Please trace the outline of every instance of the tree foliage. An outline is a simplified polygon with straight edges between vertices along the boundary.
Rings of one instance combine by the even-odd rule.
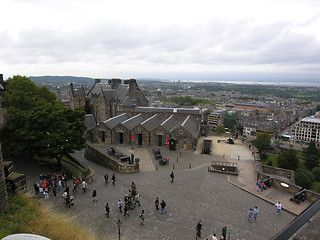
[[[320,167],[316,167],[311,170],[313,171],[311,171],[316,181],[320,181]]]
[[[305,157],[305,166],[310,169],[313,169],[314,167],[318,167],[319,165],[318,161],[320,157],[320,152],[316,145],[314,141],[311,141],[308,147],[303,149],[303,153]]]
[[[314,176],[311,173],[301,169],[297,169],[299,170],[295,171],[295,183],[303,188],[310,189],[312,185],[312,184],[315,180]]]
[[[218,125],[214,130],[216,133],[221,134],[226,132],[224,126]]]
[[[256,146],[259,151],[259,152],[263,152],[266,151],[269,146],[271,142],[271,138],[270,134],[266,133],[262,133],[258,134],[254,143],[255,147]]]
[[[235,113],[228,114],[230,113],[226,112],[224,115],[224,127],[229,129],[233,129],[236,125],[237,118]]]
[[[282,151],[278,157],[278,165],[281,169],[282,168],[293,170],[296,170],[298,166],[298,161],[299,161],[297,157],[297,151],[293,149],[289,149]]]
[[[8,80],[6,96],[7,100],[8,125],[2,134],[5,134],[6,138],[2,138],[3,144],[7,154],[13,155],[22,154],[28,154],[29,157],[37,156],[48,157],[54,157],[60,160],[61,156],[66,152],[71,152],[76,149],[82,149],[84,146],[84,139],[83,137],[85,129],[84,123],[85,115],[84,111],[80,110],[73,110],[64,107],[62,102],[56,100],[56,96],[45,87],[38,87],[28,78],[19,76],[15,76]]]

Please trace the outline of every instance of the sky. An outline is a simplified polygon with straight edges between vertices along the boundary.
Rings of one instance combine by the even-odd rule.
[[[169,0],[118,0],[114,1],[92,0],[0,0],[0,73],[4,74],[5,79],[14,75],[35,76],[49,75],[90,77],[95,78],[141,78],[210,80],[216,78],[284,78],[289,80],[311,78],[320,80],[320,0],[203,0]]]

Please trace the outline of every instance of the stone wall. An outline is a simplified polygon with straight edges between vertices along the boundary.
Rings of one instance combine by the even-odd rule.
[[[289,181],[293,184],[294,184],[294,171],[286,169],[273,167],[267,166],[262,166],[262,171],[266,174],[277,175],[283,177],[288,178]]]
[[[126,173],[134,173],[139,172],[139,164],[137,163],[134,165],[125,164],[118,162],[111,156],[106,155],[102,153],[98,150],[93,147],[89,144],[88,143],[85,152],[85,158],[104,167],[108,168],[114,171],[125,174]]]

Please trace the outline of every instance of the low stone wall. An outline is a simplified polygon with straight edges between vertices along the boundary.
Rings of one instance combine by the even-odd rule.
[[[288,178],[288,180],[292,183],[290,184],[294,184],[294,171],[286,169],[273,167],[269,166],[262,166],[262,171],[266,174],[277,175],[279,176]]]
[[[134,173],[139,172],[139,164],[137,163],[134,165],[132,165],[120,163],[115,160],[110,156],[108,156],[102,153],[98,150],[93,147],[89,144],[87,144],[87,146],[85,150],[85,155],[84,153],[85,158],[100,165],[110,169],[114,171],[116,171],[120,173]]]
[[[27,190],[26,180],[26,176],[25,175],[20,173],[13,172],[8,176],[6,178],[7,182],[11,184],[11,187],[12,191],[21,193],[21,192],[25,193]]]

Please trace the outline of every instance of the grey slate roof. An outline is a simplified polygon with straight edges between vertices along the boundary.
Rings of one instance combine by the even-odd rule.
[[[169,118],[164,121],[161,125],[162,126],[169,132],[171,132],[179,123],[179,122],[172,114]]]
[[[124,100],[127,95],[129,91],[129,86],[126,84],[120,84],[116,85],[115,93],[115,97],[117,97],[120,101],[121,104],[123,100]]]
[[[75,97],[76,96],[85,96],[85,92],[83,87],[78,87],[80,88],[73,88],[72,91]]]
[[[184,129],[185,129],[195,138],[199,137],[198,136],[199,130],[197,130],[197,124],[195,120],[189,115],[183,122],[181,125]]]
[[[151,131],[162,123],[163,120],[156,114],[154,115],[143,122],[141,124],[147,131]]]
[[[92,93],[93,94],[99,94],[101,87],[103,91],[104,91],[108,89],[111,89],[109,85],[107,84],[109,83],[103,82],[98,82],[100,83],[95,83],[92,87],[87,94],[87,95],[90,99]]]
[[[135,116],[129,119],[128,119],[121,123],[129,130],[131,130],[135,127],[141,123],[145,120],[145,117],[141,114],[139,114]]]
[[[120,123],[121,123],[130,118],[126,113],[122,113],[124,114],[118,115],[103,122],[103,124],[104,124],[110,129],[112,129]]]
[[[113,89],[108,89],[103,91],[104,97],[106,101],[110,101],[114,98],[115,92],[115,90]]]
[[[85,120],[85,124],[86,130],[88,130],[94,128],[96,125],[96,121],[93,114],[86,114]]]
[[[194,109],[182,108],[178,108],[177,111],[177,113],[190,114],[200,114],[200,109]]]
[[[126,97],[122,100],[121,105],[126,106],[133,106],[137,105],[137,100],[135,99],[130,99],[128,96]]]

